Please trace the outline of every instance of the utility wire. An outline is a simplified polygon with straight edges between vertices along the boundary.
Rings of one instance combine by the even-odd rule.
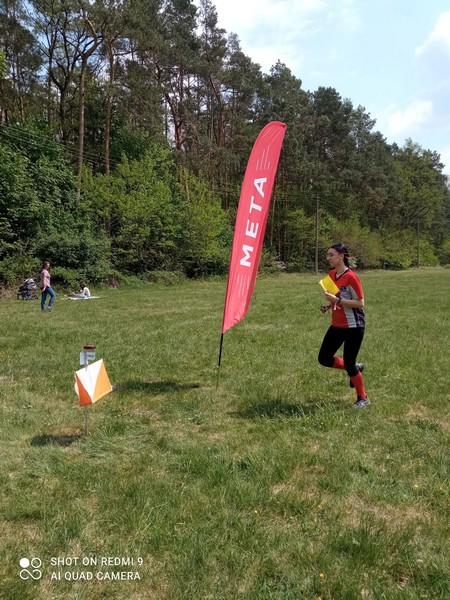
[[[41,134],[24,130],[11,125],[0,124],[0,127],[7,132],[6,135],[11,134],[11,137],[17,141],[30,143],[31,142],[35,143],[48,149],[51,149],[53,144],[57,144],[62,145],[69,154],[76,158],[78,154],[77,148],[66,141],[53,139]],[[102,155],[84,151],[83,154],[85,161],[93,165],[98,164],[102,164],[106,161]],[[115,166],[121,163],[119,160],[110,157],[110,162]]]

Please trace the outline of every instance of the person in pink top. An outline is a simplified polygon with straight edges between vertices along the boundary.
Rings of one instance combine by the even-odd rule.
[[[44,313],[47,296],[51,296],[50,297],[48,304],[47,310],[51,311],[56,295],[54,291],[51,286],[51,279],[49,270],[50,270],[50,261],[44,261],[42,267],[40,274],[41,305],[41,311]]]

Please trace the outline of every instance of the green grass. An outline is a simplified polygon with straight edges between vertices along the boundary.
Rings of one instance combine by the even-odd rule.
[[[38,303],[3,299],[0,305],[0,393],[2,405],[0,532],[0,598],[7,600],[93,599],[168,600],[437,599],[450,598],[449,537],[449,358],[450,270],[428,269],[403,272],[373,272],[361,274],[366,296],[367,331],[360,355],[371,406],[358,412],[350,408],[356,396],[344,374],[319,367],[316,356],[330,317],[319,312],[322,296],[315,275],[259,278],[248,316],[226,334],[218,390],[216,370],[225,282],[191,282],[169,287],[150,285],[137,289],[99,290],[99,300],[84,302],[56,300],[53,313],[41,314]],[[89,408],[89,435],[84,437],[84,413],[72,388],[83,344],[95,344],[116,390]],[[119,557],[133,557],[134,566],[52,566],[52,559]],[[40,557],[44,576],[38,581],[20,579],[20,558]],[[139,581],[97,580],[96,572],[138,571]],[[92,581],[66,581],[65,577],[85,575],[92,570]],[[62,580],[50,579],[58,571]]]

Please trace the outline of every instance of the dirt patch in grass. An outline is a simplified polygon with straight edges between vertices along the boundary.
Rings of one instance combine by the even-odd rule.
[[[371,515],[380,520],[384,521],[391,527],[395,529],[399,529],[412,523],[417,527],[428,525],[431,523],[431,516],[422,509],[414,506],[399,507],[390,505],[383,506],[375,503],[368,504],[359,497],[351,494],[342,505],[342,521],[347,524],[354,526],[358,526],[364,516]]]
[[[431,414],[429,409],[421,405],[418,405],[411,407],[406,416],[410,421],[420,420],[429,422],[430,424],[434,424],[446,431],[450,431],[450,422],[447,420],[440,419]],[[450,401],[450,394],[448,398]]]
[[[7,521],[2,521],[0,524],[0,538],[4,540],[20,540],[21,545],[25,546],[28,542],[35,543],[41,543],[43,540],[43,536],[38,525],[28,522],[23,522],[15,523]]]

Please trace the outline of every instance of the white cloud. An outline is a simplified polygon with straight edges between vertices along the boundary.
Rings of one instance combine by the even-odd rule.
[[[437,21],[433,30],[423,44],[416,49],[416,55],[421,56],[430,52],[434,53],[436,51],[440,53],[444,52],[450,56],[450,12],[444,12],[439,16]]]
[[[445,146],[439,153],[441,158],[441,162],[445,165],[443,171],[446,175],[450,177],[450,146]]]
[[[248,0],[213,0],[218,16],[218,22],[220,26],[226,29],[228,33],[235,32],[241,40],[251,31],[256,31],[262,27],[267,28],[275,27],[282,30],[295,28],[300,36],[306,24],[304,20],[324,10],[326,6],[325,0],[258,0],[258,2],[252,2]]]
[[[248,0],[212,0],[218,14],[218,26],[224,28],[228,34],[235,33],[239,38],[243,52],[249,56],[256,63],[260,64],[263,71],[268,73],[271,67],[279,60],[287,65],[293,73],[300,72],[304,64],[304,55],[300,48],[300,41],[315,35],[323,26],[323,13],[329,0],[260,0],[256,3]],[[342,0],[345,2],[354,0]]]
[[[259,0],[255,2],[248,0],[212,0],[218,14],[218,25],[230,33],[237,34],[243,51],[266,72],[279,60],[287,65],[293,73],[299,73],[304,66],[305,61],[303,49],[311,49],[310,41],[325,30],[340,31],[344,34],[355,31],[360,25],[358,13],[355,7],[356,0]],[[200,0],[195,0],[197,5]]]
[[[332,8],[328,14],[328,18],[335,23],[336,26],[341,28],[348,32],[355,32],[360,28],[362,21],[355,5],[355,0],[342,0],[339,2],[332,2],[331,4]]]
[[[431,119],[433,110],[433,104],[431,100],[418,100],[413,102],[405,108],[396,111],[387,116],[387,125],[390,134],[394,136],[405,135],[408,137],[416,130],[425,124]]]

